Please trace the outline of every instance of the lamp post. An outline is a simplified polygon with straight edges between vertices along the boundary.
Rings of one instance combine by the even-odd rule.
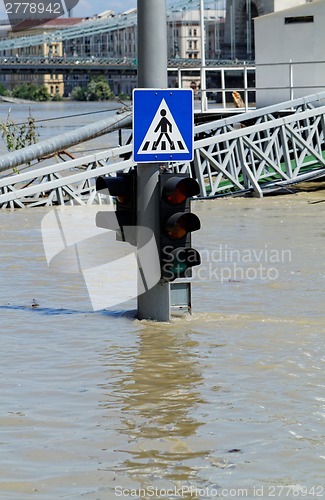
[[[138,28],[138,88],[155,88],[159,89],[168,88],[167,71],[167,40],[166,17],[166,0],[137,0]],[[159,202],[160,198],[159,187],[159,164],[155,163],[138,163],[137,188],[138,206],[138,226],[148,228],[152,231],[158,243],[160,239],[159,226]],[[143,294],[141,288],[143,270],[139,268],[137,314],[139,319],[150,319],[158,321],[170,321],[170,283],[161,281]],[[137,238],[138,250],[146,246],[146,234],[139,229]]]
[[[207,107],[206,86],[206,80],[205,63],[206,65],[205,56],[205,38],[204,15],[204,0],[200,0],[200,19],[201,41],[201,69],[200,73],[201,85],[201,112],[207,111]]]
[[[252,58],[252,28],[251,21],[252,23],[251,6],[251,0],[246,0],[246,15],[247,35],[247,55],[249,60],[253,59]]]

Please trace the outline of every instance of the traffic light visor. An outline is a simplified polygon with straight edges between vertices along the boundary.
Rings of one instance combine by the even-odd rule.
[[[122,204],[127,204],[129,201],[132,194],[132,181],[130,176],[122,176],[111,177],[98,177],[96,180],[96,191],[108,191],[101,194],[110,195],[117,198],[118,202]]]
[[[187,232],[192,232],[200,229],[201,226],[199,218],[193,213],[180,213],[173,214],[167,221],[164,229],[166,234],[170,239],[175,240],[181,239],[186,236]]]
[[[185,202],[187,198],[194,196],[200,193],[200,188],[198,183],[195,179],[189,178],[172,177],[168,179],[163,188],[163,196],[165,200],[171,205],[179,205]]]

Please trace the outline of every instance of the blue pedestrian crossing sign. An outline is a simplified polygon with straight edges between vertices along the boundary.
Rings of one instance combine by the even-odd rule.
[[[133,94],[133,158],[135,162],[142,163],[149,163],[175,161],[180,161],[184,160],[191,161],[193,158],[193,138],[194,132],[193,93],[192,89],[134,89]]]

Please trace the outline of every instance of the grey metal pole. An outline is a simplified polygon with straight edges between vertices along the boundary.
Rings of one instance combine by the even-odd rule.
[[[124,127],[130,126],[132,122],[131,112],[126,114],[119,115],[84,126],[63,134],[59,135],[40,141],[35,144],[25,147],[19,150],[2,155],[0,159],[0,172],[5,171],[33,160],[40,159],[58,151],[62,151],[67,148],[80,143],[106,134]]]
[[[200,76],[201,84],[201,111],[202,113],[207,111],[207,106],[206,85],[206,72],[205,67],[206,63],[205,52],[205,35],[204,12],[204,0],[200,0],[200,19],[201,41],[201,78]]]
[[[138,88],[167,88],[167,29],[166,24],[167,20],[166,13],[166,0],[138,0],[138,72]]]
[[[138,27],[138,88],[167,88],[167,33],[166,0],[138,0],[137,5]],[[151,164],[143,163],[138,165],[138,173],[137,177],[138,185],[138,225],[150,228],[154,234],[159,248],[160,229],[159,218],[159,190],[158,181],[160,164],[155,163]],[[170,321],[170,288],[169,283],[159,281],[153,288],[138,296],[138,307],[137,314],[139,319],[150,319],[158,321]],[[144,236],[140,230],[138,234],[138,248],[141,249],[145,245]],[[141,268],[139,272],[138,281],[143,275]],[[139,291],[142,284],[138,284]]]

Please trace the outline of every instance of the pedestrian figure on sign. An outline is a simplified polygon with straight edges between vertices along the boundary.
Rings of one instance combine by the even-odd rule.
[[[160,113],[162,117],[154,131],[156,134],[160,129],[160,134],[158,138],[158,140],[153,143],[153,150],[156,150],[163,137],[164,136],[165,136],[169,143],[171,151],[172,150],[176,149],[175,148],[174,144],[169,135],[169,132],[171,135],[172,131],[172,125],[170,121],[166,118],[166,111],[165,109],[161,109]]]

